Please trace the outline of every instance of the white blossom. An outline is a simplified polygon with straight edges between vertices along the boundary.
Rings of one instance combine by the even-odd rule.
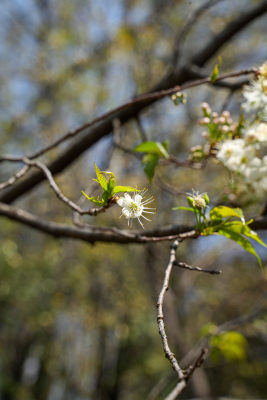
[[[256,157],[255,157],[247,164],[243,164],[240,169],[240,173],[244,176],[247,183],[251,183],[261,178],[262,176],[262,170],[261,172],[262,165],[262,161],[260,158]]]
[[[148,198],[144,198],[146,191],[142,191],[142,192],[134,194],[133,198],[127,193],[124,194],[124,197],[120,197],[117,201],[117,203],[122,209],[122,214],[128,221],[128,225],[131,225],[133,218],[137,218],[143,229],[144,227],[140,219],[140,218],[144,218],[146,220],[151,221],[142,214],[146,213],[151,214],[155,214],[155,208],[145,206],[150,203],[154,200],[153,195]]]
[[[267,79],[265,78],[260,78],[260,79],[252,81],[250,85],[244,87],[243,96],[244,96],[246,101],[243,104],[243,108],[247,111],[249,112],[254,111],[259,112],[259,111],[264,113],[262,114],[267,116]]]
[[[267,123],[261,122],[263,123],[259,123],[252,125],[246,132],[245,130],[245,135],[249,143],[255,141],[263,143],[267,143]]]
[[[246,145],[246,142],[242,139],[237,139],[233,140],[228,140],[222,143],[219,150],[217,154],[217,158],[224,163],[225,166],[232,171],[240,171],[240,169],[243,164],[247,164],[254,158],[255,154],[255,147],[253,146]]]

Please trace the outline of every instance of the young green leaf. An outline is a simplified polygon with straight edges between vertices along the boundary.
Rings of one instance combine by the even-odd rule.
[[[97,166],[95,162],[95,170],[97,178],[98,179],[93,179],[100,184],[103,190],[107,190],[107,186],[108,184],[107,180]]]
[[[93,203],[98,206],[103,206],[105,204],[104,201],[99,199],[99,196],[97,199],[94,197],[89,197],[83,190],[82,193],[87,199]]]
[[[144,156],[142,161],[144,165],[144,171],[146,174],[148,178],[150,183],[152,182],[155,172],[155,169],[158,163],[158,159],[159,159],[158,155],[154,154],[146,154],[148,155]]]
[[[115,194],[121,192],[138,192],[139,190],[135,188],[128,186],[115,186],[112,193]]]
[[[243,212],[240,208],[232,208],[224,206],[218,206],[211,209],[209,214],[211,219],[212,220],[216,220],[225,218],[234,217],[241,219],[242,223],[245,223]]]
[[[214,68],[210,77],[210,80],[213,84],[216,81],[219,74],[219,67],[217,63]]]
[[[178,207],[172,208],[172,210],[184,210],[188,211],[195,212],[195,209],[191,207],[188,207],[180,206]]]
[[[248,239],[247,239],[240,234],[234,231],[223,227],[224,228],[219,229],[218,232],[219,235],[222,235],[236,242],[248,252],[254,255],[256,258],[261,268],[262,266],[262,264],[260,259],[254,248]]]
[[[167,159],[170,157],[166,148],[166,141],[164,145],[159,142],[147,141],[148,142],[144,142],[134,148],[134,151],[139,152],[147,153],[150,154],[154,154]]]
[[[111,196],[112,194],[116,184],[116,182],[114,174],[112,174],[112,177],[111,175],[108,181],[107,188],[107,192],[110,193]]]
[[[244,227],[244,232],[243,234],[248,237],[254,240],[260,244],[265,247],[267,247],[267,244],[263,242],[260,238],[257,233],[250,229],[250,227],[246,224]]]

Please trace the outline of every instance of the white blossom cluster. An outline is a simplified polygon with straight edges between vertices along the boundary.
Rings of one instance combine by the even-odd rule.
[[[253,124],[247,127],[242,129],[242,138],[230,139],[223,141],[219,146],[219,150],[217,153],[217,159],[221,161],[229,170],[242,176],[245,182],[253,191],[259,197],[266,196],[267,192],[267,155],[264,155],[264,150],[266,150],[267,140],[267,122],[264,117],[267,116],[267,62],[260,67],[258,77],[250,85],[245,87],[243,94],[246,100],[242,106],[248,112],[254,111],[257,114]]]
[[[258,114],[262,114],[262,118],[265,119],[267,118],[267,62],[259,68],[259,73],[257,79],[252,81],[243,91],[243,96],[245,97],[245,101],[242,106],[245,111],[250,112],[255,112]]]
[[[240,139],[228,140],[222,143],[216,157],[230,170],[237,173],[244,177],[245,183],[251,187],[256,195],[260,197],[267,193],[267,154],[260,159],[259,154],[264,144],[267,144],[267,123],[253,124],[249,129],[244,132],[244,138]]]

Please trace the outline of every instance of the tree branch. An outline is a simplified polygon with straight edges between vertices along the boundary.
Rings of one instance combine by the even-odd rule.
[[[202,66],[224,45],[235,35],[241,31],[245,27],[257,18],[261,16],[267,12],[267,2],[266,0],[253,8],[243,13],[238,15],[239,16],[225,26],[225,28],[211,39],[209,43],[205,45],[203,49],[202,49],[192,58],[191,63],[198,66]]]
[[[176,393],[175,397],[167,396],[166,400],[174,399],[186,386],[186,382],[184,373],[179,364],[175,356],[171,351],[169,346],[166,332],[165,328],[163,308],[163,304],[166,292],[167,292],[171,273],[174,263],[176,259],[176,252],[178,245],[178,240],[175,240],[171,246],[169,262],[166,269],[163,283],[162,288],[159,295],[157,305],[157,320],[159,331],[162,341],[164,352],[166,357],[170,362],[173,368],[176,372],[178,377],[178,383],[176,387]]]
[[[175,234],[165,235],[164,231],[160,232],[160,230],[139,232],[135,231],[121,230],[116,228],[94,227],[90,227],[86,226],[82,228],[73,226],[44,220],[33,214],[18,208],[1,203],[0,204],[0,215],[5,216],[12,220],[19,222],[45,233],[57,237],[77,239],[90,243],[101,242],[109,242],[126,244],[129,243],[143,243],[165,241],[173,240],[177,238],[181,239],[192,238],[196,238],[198,235],[192,227],[183,226],[183,225],[177,227]]]
[[[176,239],[187,239],[196,238],[199,236],[192,226],[180,225],[172,225],[141,232],[137,231],[121,230],[116,228],[100,227],[86,226],[82,228],[64,224],[43,220],[38,216],[18,208],[0,202],[0,215],[7,217],[12,220],[19,222],[55,237],[69,238],[76,239],[91,243],[98,242],[110,242],[126,244],[129,243],[144,243],[164,241],[168,241]],[[250,227],[255,230],[267,229],[267,217],[260,217],[254,220],[250,226]]]
[[[49,164],[48,168],[53,175],[58,173],[63,170],[85,151],[95,143],[108,134],[113,128],[113,120],[117,118],[122,124],[132,118],[137,116],[142,109],[156,101],[172,94],[180,90],[184,90],[199,86],[211,82],[209,76],[180,86],[176,86],[143,95],[127,102],[121,106],[82,126],[60,138],[49,146],[41,151],[26,157],[29,159],[33,159],[42,154],[57,146],[68,138],[85,130],[91,127],[87,134],[77,140],[56,159]],[[43,172],[37,172],[15,185],[8,191],[0,196],[0,202],[10,203],[30,190],[45,179]],[[215,85],[222,80],[232,77],[232,78],[244,75],[256,73],[254,69],[248,69],[235,72],[222,74],[216,79]],[[0,156],[0,161],[19,161],[24,157],[15,157],[11,160],[12,156]]]
[[[222,273],[222,271],[218,270],[212,270],[199,267],[195,266],[194,267],[187,264],[183,262],[174,262],[173,266],[174,265],[183,269],[186,269],[192,271],[204,272],[205,273],[214,274],[218,275]]]

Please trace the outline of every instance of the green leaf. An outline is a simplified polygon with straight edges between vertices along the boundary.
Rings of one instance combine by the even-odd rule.
[[[218,63],[216,64],[215,65],[212,73],[210,77],[210,80],[213,84],[217,79],[219,74],[219,70],[221,66],[222,62],[221,56],[219,56],[218,59]]]
[[[218,234],[221,235],[222,235],[236,242],[248,252],[252,254],[256,257],[261,268],[263,266],[259,257],[249,240],[242,236],[241,234],[229,229],[222,227],[222,228],[218,230]]]
[[[210,80],[213,84],[216,81],[219,74],[219,68],[218,64],[216,64],[213,70],[211,75],[210,76]]]
[[[128,186],[115,186],[113,190],[113,194],[115,194],[121,192],[138,192],[139,190],[135,188]]]
[[[250,227],[246,224],[244,227],[244,235],[254,240],[263,246],[267,248],[267,244],[263,242],[260,238],[257,233],[250,229]]]
[[[134,151],[139,152],[147,153],[150,154],[154,154],[167,159],[168,157],[169,159],[169,155],[166,148],[166,142],[165,145],[164,145],[159,142],[147,141],[148,142],[144,142],[134,148]]]
[[[109,179],[107,187],[107,191],[111,194],[109,195],[112,195],[114,188],[116,184],[116,182],[114,174],[112,174],[112,175]]]
[[[240,221],[226,221],[228,222],[223,222],[223,224],[221,225],[223,229],[226,229],[231,230],[237,233],[241,234],[245,234],[246,229],[246,225],[245,225]]]
[[[230,221],[223,224],[223,228],[228,229],[241,234],[250,238],[254,240],[260,244],[265,247],[267,247],[267,246],[260,238],[257,233],[250,229],[250,228],[248,225],[248,223],[244,225],[243,224],[241,221]]]
[[[195,209],[191,207],[188,207],[181,206],[177,207],[171,209],[173,210],[183,210],[195,212]]]
[[[155,169],[158,163],[158,159],[159,159],[158,155],[154,154],[147,154],[143,159],[142,161],[144,165],[144,171],[146,174],[148,178],[150,183],[152,182],[155,172]]]
[[[107,184],[108,186],[107,180],[101,172],[97,166],[95,162],[95,170],[97,178],[98,179],[93,179],[100,184],[103,190],[107,190]]]
[[[232,208],[224,206],[218,206],[211,209],[209,214],[211,219],[212,220],[216,220],[225,218],[234,217],[241,219],[242,222],[245,223],[243,212],[240,208]]]
[[[83,190],[82,193],[88,200],[92,202],[98,206],[103,206],[105,204],[104,201],[100,200],[98,196],[97,200],[95,197],[89,197]]]
[[[228,361],[239,360],[243,360],[246,358],[246,354],[247,342],[244,336],[238,332],[234,331],[228,331],[230,332],[225,332],[219,335],[214,336],[210,338],[210,342],[212,349],[212,357],[218,358],[216,353],[214,354],[213,350],[219,351]]]

